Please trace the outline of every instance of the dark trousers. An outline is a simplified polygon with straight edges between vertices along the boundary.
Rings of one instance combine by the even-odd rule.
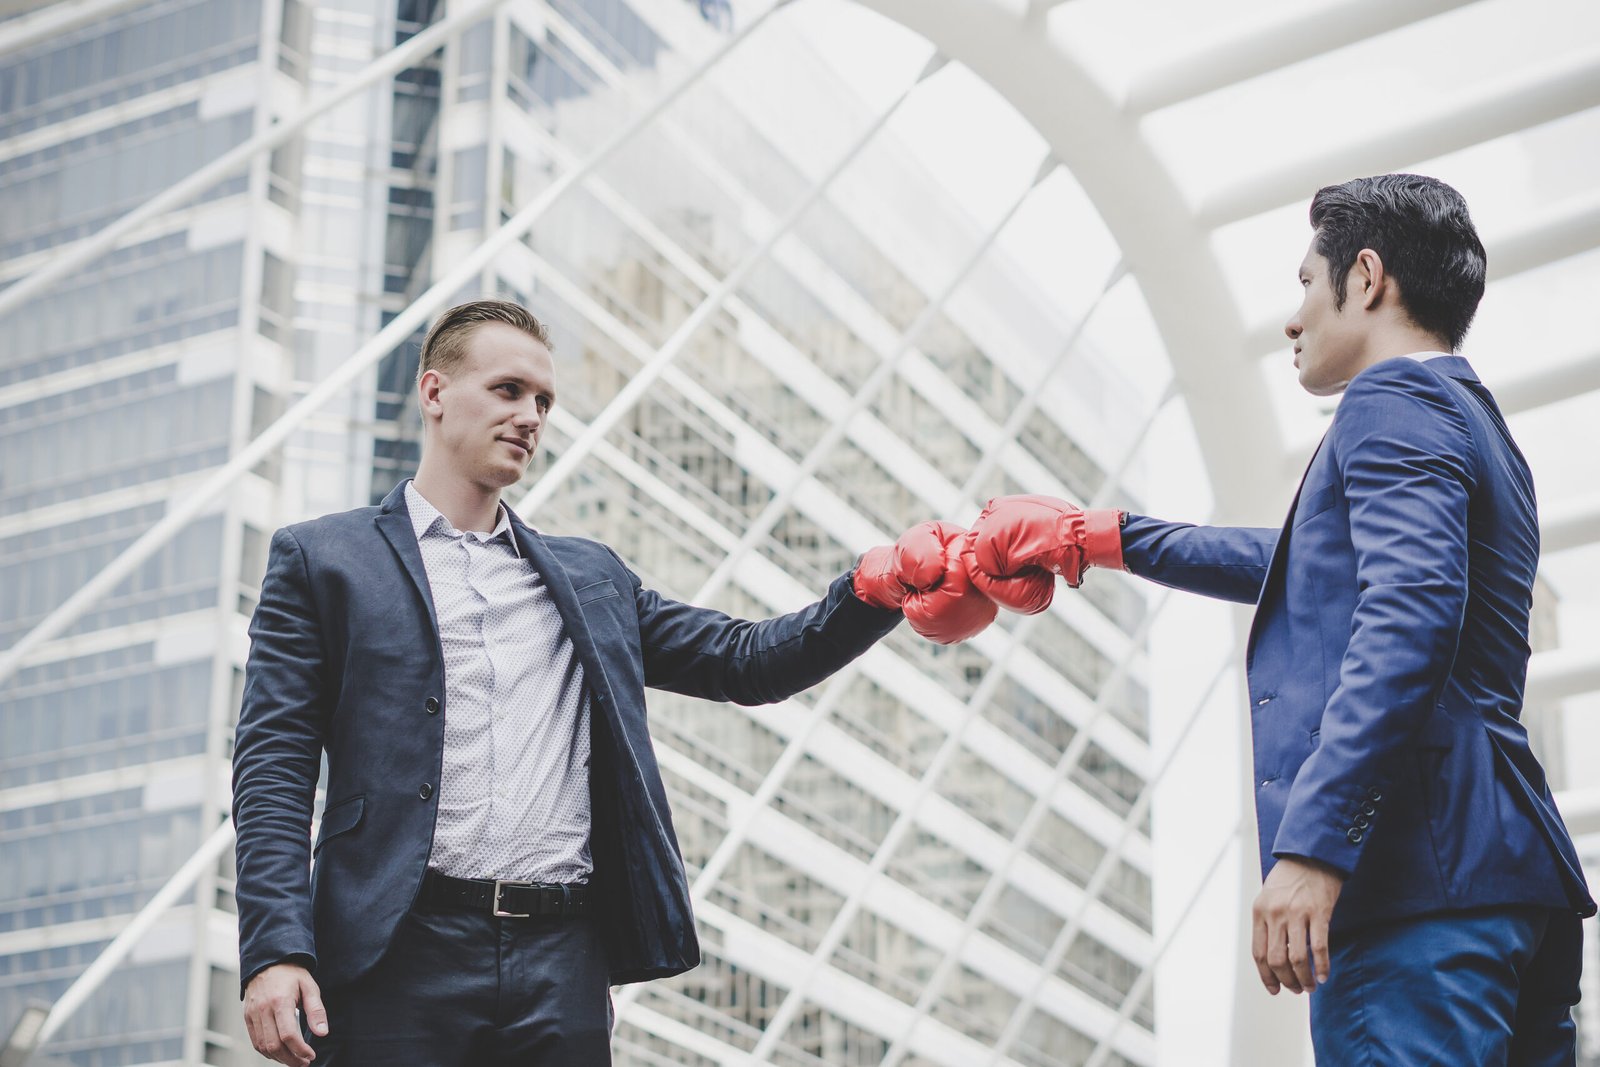
[[[1570,1010],[1579,999],[1582,935],[1580,920],[1571,912],[1529,907],[1510,907],[1431,915],[1383,925],[1333,939],[1329,980],[1310,996],[1311,1028],[1317,1067],[1571,1067],[1575,1062],[1575,1028]]]
[[[605,952],[592,919],[585,918],[494,919],[490,914],[456,910],[416,910],[404,920],[385,956],[368,975],[345,987],[322,991],[329,1016],[329,1035],[320,1039],[306,1031],[306,1039],[317,1051],[316,1064],[331,1067],[494,1067],[603,1067],[610,1064],[611,1008]]]

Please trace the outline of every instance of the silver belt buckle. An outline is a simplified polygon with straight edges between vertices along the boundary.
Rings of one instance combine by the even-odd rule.
[[[529,884],[505,880],[495,880],[494,887],[493,908],[492,913],[494,917],[526,918],[532,917],[532,913],[518,913],[502,910],[501,903],[503,888],[508,885],[525,886]]]

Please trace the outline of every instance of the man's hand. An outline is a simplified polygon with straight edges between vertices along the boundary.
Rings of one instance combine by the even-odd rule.
[[[1331,868],[1309,860],[1287,857],[1279,859],[1267,876],[1253,907],[1252,953],[1262,981],[1269,993],[1275,995],[1284,987],[1295,993],[1307,992],[1330,977],[1328,930],[1335,904],[1342,889],[1343,876]]]
[[[852,590],[856,598],[878,609],[894,611],[901,610],[910,587],[902,576],[902,557],[897,544],[875,546],[864,553],[858,562],[852,577]]]
[[[901,609],[917,633],[937,643],[948,644],[966,640],[986,628],[998,614],[995,604],[973,589],[959,554],[968,532],[961,526],[941,521],[928,521],[906,530],[893,546],[879,546],[864,553],[851,580],[857,599],[884,609]]]
[[[1090,566],[1122,568],[1120,512],[1109,508],[1086,511],[1067,501],[1046,496],[1032,495],[1002,497],[991,500],[973,526],[964,559],[976,588],[1010,609],[1031,613],[1048,605],[1048,596],[1040,604],[1039,579],[1044,574],[1061,575],[1074,589],[1081,584],[1083,572]]]
[[[907,568],[908,582],[912,587],[905,600],[904,611],[907,619],[918,634],[938,644],[954,644],[975,636],[993,622],[997,614],[997,605],[973,587],[960,556],[969,531],[957,524],[936,520],[921,524],[907,531],[896,544],[915,565]]]
[[[295,1009],[301,1006],[315,1035],[324,1036],[328,1033],[327,1017],[317,984],[307,969],[295,964],[284,963],[267,967],[254,976],[247,987],[244,1000],[245,1023],[254,1048],[264,1056],[290,1067],[308,1067],[316,1054],[302,1037]]]

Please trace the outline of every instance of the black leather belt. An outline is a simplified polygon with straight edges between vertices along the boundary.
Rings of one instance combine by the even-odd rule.
[[[526,918],[544,916],[578,917],[590,914],[591,888],[583,884],[528,883],[504,880],[464,879],[447,876],[429,867],[425,874],[419,899],[424,904],[484,912],[503,918]]]

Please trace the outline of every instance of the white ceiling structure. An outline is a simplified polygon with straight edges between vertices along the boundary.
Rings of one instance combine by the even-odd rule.
[[[1317,186],[1389,170],[1419,170],[1448,180],[1466,194],[1489,250],[1491,283],[1466,351],[1507,410],[1537,476],[1542,502],[1546,580],[1560,601],[1561,647],[1537,654],[1529,672],[1532,700],[1568,699],[1569,712],[1600,711],[1600,458],[1591,444],[1600,421],[1600,343],[1587,328],[1600,278],[1600,6],[1587,0],[1074,0],[860,0],[861,5],[901,24],[992,87],[1031,125],[1093,203],[1144,299],[1199,448],[1219,521],[1274,523],[1331,411],[1297,391],[1284,369],[1282,323],[1294,307],[1294,272],[1309,236],[1304,209]],[[446,278],[137,544],[0,659],[0,679],[14,672],[28,650],[64,627],[286,435],[298,421],[391,348],[500,248],[530,227],[559,191],[529,205],[452,276]],[[1234,1002],[1230,1063],[1261,1063],[1299,1038],[1304,1023],[1292,1012],[1266,1013],[1240,993]],[[123,0],[78,0],[0,31],[0,55],[60,25],[125,6]],[[1600,790],[1574,789],[1566,810],[1578,828],[1600,831]],[[58,1025],[120,956],[110,953],[52,1016]],[[229,153],[241,162],[291,134],[310,113]],[[392,68],[461,27],[439,26],[386,59]],[[1197,981],[1214,985],[1225,974],[1247,985],[1242,940],[1235,958]],[[561,181],[580,181],[613,147],[609,144]],[[226,825],[185,871],[226,846]],[[618,135],[619,144],[669,102],[665,98]],[[350,88],[387,76],[377,63]],[[1253,842],[1240,852],[1243,872],[1255,864]],[[238,163],[217,161],[198,185]],[[5,298],[12,306],[27,293],[19,284]],[[1236,808],[1217,820],[1231,834]]]

